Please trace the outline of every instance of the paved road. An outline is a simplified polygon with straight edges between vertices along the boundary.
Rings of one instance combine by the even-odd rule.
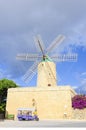
[[[29,127],[80,127],[78,128],[82,127],[86,127],[86,121],[77,121],[71,120],[73,121],[69,120],[47,120],[33,121],[17,121],[7,120],[3,120],[5,121],[0,121],[0,127],[5,127],[3,128],[7,127],[5,128],[10,127],[14,127],[12,128],[20,127],[24,127],[22,128]]]

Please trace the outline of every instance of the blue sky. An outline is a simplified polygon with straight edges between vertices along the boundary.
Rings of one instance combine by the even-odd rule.
[[[65,40],[58,48],[54,49],[52,53],[55,54],[61,53],[66,51],[67,52],[77,53],[78,54],[78,58],[77,62],[64,62],[56,63],[57,65],[57,78],[59,75],[58,81],[58,85],[71,85],[73,89],[80,93],[86,93],[86,0],[54,0],[4,0],[0,0],[0,79],[5,78],[11,79],[21,86],[35,86],[36,84],[36,76],[34,77],[32,81],[27,84],[26,84],[22,81],[22,77],[27,71],[31,66],[34,62],[28,62],[20,61],[16,60],[16,55],[19,53],[37,53],[37,51],[34,42],[33,37],[39,34],[41,35],[46,47],[48,47],[51,42],[60,34],[61,34],[65,35],[66,39]]]

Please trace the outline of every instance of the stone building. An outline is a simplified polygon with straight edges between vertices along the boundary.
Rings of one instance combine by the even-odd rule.
[[[15,115],[15,119],[17,119],[17,112],[18,108],[31,108],[35,107],[37,110],[38,115],[40,119],[66,119],[64,118],[71,119],[72,117],[72,105],[71,98],[76,94],[74,90],[69,86],[57,86],[57,82],[58,82],[56,78],[56,67],[54,63],[50,61],[42,61],[38,66],[37,87],[32,87],[16,88],[12,88],[8,89],[7,99],[6,110],[8,114],[13,114]]]

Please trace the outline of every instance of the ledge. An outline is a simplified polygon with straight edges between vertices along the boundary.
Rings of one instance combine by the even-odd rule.
[[[21,88],[23,87],[19,88],[10,88],[9,87],[8,92],[27,92],[34,91],[32,92],[39,91],[70,91],[75,94],[76,94],[74,90],[69,86],[56,86],[52,87],[48,87],[50,88],[46,87],[45,88],[37,87],[27,87]]]

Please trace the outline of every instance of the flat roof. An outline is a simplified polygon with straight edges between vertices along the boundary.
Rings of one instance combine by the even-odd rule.
[[[16,110],[20,110],[23,111],[21,110],[33,111],[36,109],[34,108],[19,108]]]

